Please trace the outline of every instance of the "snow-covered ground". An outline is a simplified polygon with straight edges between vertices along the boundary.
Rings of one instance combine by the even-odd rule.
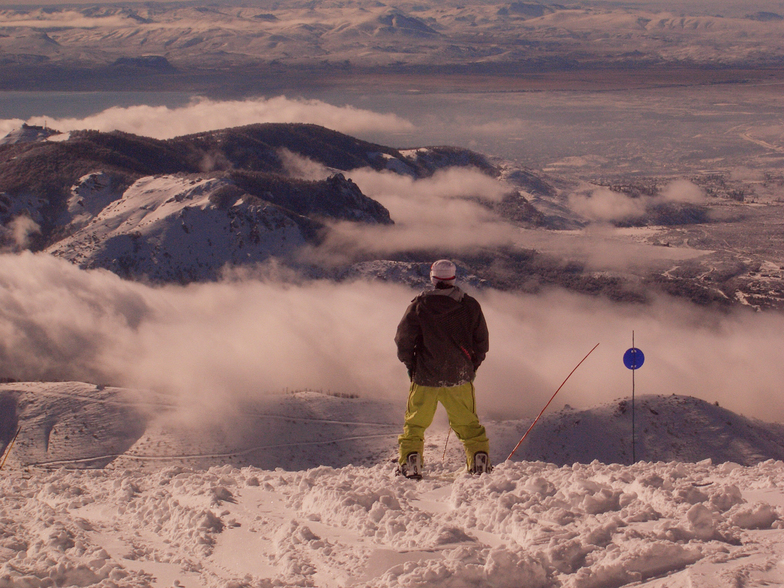
[[[145,392],[75,383],[19,383],[0,385],[0,436],[5,446],[19,423],[22,428],[0,478],[0,586],[247,586],[612,587],[628,585],[663,588],[759,587],[784,584],[784,462],[761,459],[761,442],[748,442],[738,459],[755,465],[705,460],[699,462],[577,463],[567,465],[525,460],[528,440],[511,462],[504,459],[530,421],[487,422],[496,466],[493,473],[476,478],[460,472],[461,450],[453,435],[448,443],[443,419],[436,421],[427,442],[425,479],[417,482],[395,477],[392,458],[401,418],[400,407],[392,403],[313,392],[284,393],[238,412],[223,425],[203,419],[193,424],[166,397]],[[653,415],[665,420],[660,434],[640,438],[641,449],[662,448],[687,438],[694,454],[728,431],[743,427],[781,448],[780,427],[749,420],[689,397],[646,396],[639,399],[639,426],[650,426]],[[581,412],[568,408],[548,414],[534,429],[554,447],[560,438],[584,445],[584,455],[618,441],[619,423],[629,415],[622,401]],[[593,421],[583,435],[567,435],[562,426]],[[725,441],[728,452],[739,434]]]

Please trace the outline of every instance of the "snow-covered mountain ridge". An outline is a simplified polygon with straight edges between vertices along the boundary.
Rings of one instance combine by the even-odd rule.
[[[233,183],[216,178],[196,179],[175,176],[144,177],[137,181],[117,199],[106,206],[82,228],[48,248],[48,252],[85,268],[102,267],[124,276],[144,276],[157,282],[188,282],[213,277],[225,265],[260,262],[271,256],[286,256],[312,239],[313,225],[276,205],[258,200],[238,189]],[[234,202],[225,209],[213,203],[221,192],[233,192]],[[75,188],[74,192],[93,180],[95,175],[89,175]],[[69,208],[79,207],[83,201],[81,196]]]
[[[784,583],[782,530],[784,526],[784,463],[770,459],[748,466],[704,460],[697,463],[640,461],[632,465],[592,463],[560,466],[542,461],[521,461],[525,446],[512,462],[499,457],[493,473],[477,477],[456,473],[462,458],[454,440],[441,460],[446,432],[437,425],[428,438],[427,475],[420,483],[395,477],[391,462],[398,427],[387,403],[308,392],[272,396],[252,418],[256,426],[246,430],[235,419],[222,426],[203,421],[191,428],[177,418],[172,400],[149,393],[75,383],[13,383],[0,386],[0,436],[6,446],[17,423],[23,426],[0,479],[0,583],[11,588],[26,586],[241,586],[270,588],[274,586],[484,588],[605,588],[632,585],[650,588],[713,588],[733,582],[756,588]],[[640,414],[657,412],[677,434],[702,418],[711,429],[689,439],[695,454],[711,432],[740,425],[743,419],[687,397],[640,397]],[[620,403],[583,411],[566,409],[537,425],[557,448],[567,416],[601,419],[604,435],[586,435],[581,442],[597,447],[604,443]],[[522,421],[490,424],[491,440],[498,449],[518,435]],[[256,435],[253,446],[239,452],[242,432]],[[259,465],[242,465],[253,454]],[[766,426],[747,422],[761,432]],[[146,432],[133,428],[146,422]]]
[[[449,147],[401,151],[363,141],[313,125],[266,124],[204,133],[163,141],[119,133],[76,132],[56,142],[14,136],[0,150],[0,222],[9,226],[21,216],[38,227],[30,233],[30,245],[89,268],[103,267],[126,277],[149,279],[158,282],[188,282],[215,279],[225,266],[256,264],[272,257],[287,258],[306,246],[318,244],[328,230],[324,220],[371,224],[392,224],[387,208],[367,196],[340,171],[358,168],[385,170],[412,177],[426,177],[442,167],[468,166],[498,173],[481,155]],[[332,174],[324,180],[303,180],[288,170],[286,160],[292,154],[322,166]]]
[[[37,142],[47,140],[62,134],[55,130],[40,127],[23,123],[22,127],[9,133],[5,136],[0,138],[0,145],[20,143]]]

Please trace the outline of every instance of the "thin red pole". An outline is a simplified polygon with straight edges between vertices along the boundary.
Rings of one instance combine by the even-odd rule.
[[[548,402],[530,426],[526,432],[507,458],[507,460],[511,459],[514,454],[523,442],[527,436],[536,424],[542,415],[555,397],[571,376],[599,345],[598,342],[575,367],[569,374],[552,396]]]
[[[0,471],[4,466],[7,459],[10,454],[16,440],[21,430],[21,426],[18,426],[17,430],[13,438],[6,449],[5,454],[0,463]]]

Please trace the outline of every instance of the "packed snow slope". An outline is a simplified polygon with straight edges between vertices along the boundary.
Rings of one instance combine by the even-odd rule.
[[[267,394],[254,401],[236,401],[236,405],[200,410],[163,394],[74,382],[0,384],[0,446],[5,447],[19,426],[21,430],[8,463],[24,467],[112,468],[156,469],[163,464],[205,468],[226,463],[270,469],[300,470],[322,466],[374,465],[394,455],[397,435],[401,432],[405,398],[396,402],[313,391]],[[632,432],[635,436],[634,453],[639,461],[732,462],[750,466],[769,459],[784,460],[784,425],[753,420],[691,396],[637,396],[633,423],[631,398],[580,410],[568,406],[545,414],[515,454],[515,460],[540,461],[562,465],[594,462],[632,464]],[[490,420],[485,424],[493,441],[491,455],[493,463],[503,462],[533,421],[525,420]],[[447,423],[437,423],[428,441],[428,463],[442,459],[445,444],[457,467],[461,459],[458,441],[446,443]]]
[[[582,411],[567,407],[544,418],[512,461],[502,461],[530,421],[487,422],[496,466],[493,472],[476,478],[460,472],[462,453],[453,436],[448,444],[445,424],[437,419],[428,438],[425,480],[415,482],[395,477],[392,458],[402,412],[398,405],[309,391],[272,396],[255,406],[243,406],[224,422],[189,419],[187,409],[161,394],[76,383],[13,383],[0,386],[0,439],[5,449],[21,425],[0,480],[0,586],[243,586],[616,587],[631,584],[649,587],[767,586],[784,584],[784,462],[773,460],[784,439],[780,426],[749,420],[692,398],[679,396],[644,396],[636,404],[640,433],[638,452],[648,460],[624,466],[624,455],[612,454],[631,408],[626,400]],[[606,463],[570,458],[578,453],[608,456]],[[549,448],[553,460],[529,461],[531,453]],[[693,463],[706,454],[715,458]]]

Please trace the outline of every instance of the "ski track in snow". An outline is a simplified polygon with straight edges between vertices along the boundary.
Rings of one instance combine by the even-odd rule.
[[[72,437],[59,430],[72,415],[99,409],[95,405],[132,406],[140,397],[129,391],[73,383],[2,385],[0,392],[26,395],[16,410],[24,431],[0,478],[0,588],[64,586],[243,587],[520,587],[612,588],[631,584],[653,588],[759,587],[784,584],[784,463],[770,459],[753,466],[705,461],[697,463],[578,464],[563,466],[534,461],[502,462],[490,474],[476,477],[460,472],[461,450],[455,439],[445,451],[445,432],[436,425],[426,444],[426,478],[418,482],[395,477],[390,448],[398,431],[353,436],[367,452],[358,458],[376,464],[289,468],[220,464],[242,452],[198,451],[178,456],[177,449],[228,446],[220,437],[194,439],[151,419],[124,453],[97,469],[27,465],[19,460],[42,452],[40,411],[46,407],[60,419],[50,427],[47,452],[64,454],[59,463],[75,467],[103,424]],[[389,406],[303,393],[278,399],[279,413],[257,411],[256,417],[269,416],[309,428],[312,434],[354,427],[393,427],[385,417]],[[340,444],[316,438],[301,442],[280,441],[291,463],[325,463]],[[332,413],[336,406],[347,412],[345,422]],[[151,400],[155,411],[168,404],[161,398]],[[116,413],[95,412],[96,418],[111,419]],[[516,434],[519,423],[506,424]],[[119,438],[131,430],[117,428]]]
[[[389,439],[391,434],[382,434],[378,435],[360,435],[332,438],[322,441],[283,443],[252,447],[244,450],[220,453],[201,453],[179,454],[156,455],[130,454],[120,453],[101,455],[91,457],[57,460],[50,461],[32,462],[27,465],[46,467],[74,465],[82,463],[89,463],[101,460],[117,458],[122,456],[128,459],[138,461],[164,461],[168,462],[198,459],[222,459],[247,455],[266,450],[285,448],[316,446],[328,445],[348,441],[366,440],[384,438]]]

